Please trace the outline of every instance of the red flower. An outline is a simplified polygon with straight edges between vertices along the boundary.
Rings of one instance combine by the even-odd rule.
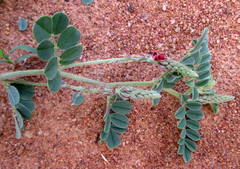
[[[159,54],[158,56],[156,50],[153,54],[153,60],[158,61],[162,61],[167,59],[167,57],[163,54]]]

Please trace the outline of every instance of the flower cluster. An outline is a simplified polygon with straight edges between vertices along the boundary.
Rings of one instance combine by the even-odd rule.
[[[167,58],[164,54],[160,54],[158,55],[156,51],[153,53],[153,60],[158,61],[163,61],[167,59]]]

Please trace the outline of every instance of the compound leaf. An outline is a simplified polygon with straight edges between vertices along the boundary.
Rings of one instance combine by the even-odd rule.
[[[202,103],[196,102],[188,102],[187,104],[186,102],[186,107],[191,110],[200,110],[202,107]]]
[[[34,23],[33,30],[33,35],[35,39],[38,43],[45,39],[49,39],[51,34],[52,34],[53,26],[53,22],[51,17],[46,15],[41,17]]]
[[[197,72],[199,72],[207,70],[211,67],[211,64],[208,62],[204,62],[206,63],[199,64],[197,68],[196,69]]]
[[[103,141],[107,140],[109,133],[110,132],[106,133],[105,134],[104,130],[103,128],[100,134],[101,141]]]
[[[69,19],[67,15],[62,12],[58,12],[56,13],[52,16],[53,24],[53,34],[55,35],[59,34],[67,27],[69,23]]]
[[[185,146],[183,153],[183,158],[186,163],[190,162],[191,160],[191,151]]]
[[[193,87],[192,90],[192,100],[196,100],[199,96],[199,93],[197,88],[195,87]]]
[[[195,141],[199,141],[201,136],[200,135],[196,130],[188,129],[186,129],[186,133],[188,137]]]
[[[15,87],[16,87],[16,88],[18,91],[20,95],[20,99],[23,100],[31,100],[33,96],[35,90],[34,86],[30,85],[18,84],[10,84]]]
[[[106,120],[106,122],[104,128],[104,132],[107,133],[109,132],[111,123],[111,116],[108,116]]]
[[[118,135],[114,130],[110,129],[108,137],[106,141],[108,148],[110,148],[110,149],[118,147],[120,145],[121,141],[120,137]]]
[[[33,101],[31,100],[22,100],[20,99],[19,103],[16,105],[17,109],[22,115],[27,116],[31,116],[33,111],[34,111],[35,107],[35,105]]]
[[[21,31],[25,31],[27,28],[27,23],[25,19],[20,17],[19,16],[18,24],[20,32]]]
[[[129,120],[125,115],[114,113],[115,114],[111,114],[111,120],[114,125],[120,128],[125,128],[123,129],[127,128],[129,121]]]
[[[89,5],[95,0],[82,0],[82,3],[85,5]]]
[[[195,79],[200,80],[201,80],[206,78],[210,76],[211,75],[211,71],[209,70],[205,70],[207,71],[202,71],[198,73],[199,77]]]
[[[7,90],[8,91],[8,95],[9,101],[13,108],[15,108],[15,105],[19,103],[20,99],[20,95],[18,91],[14,86],[10,86]]]
[[[186,125],[191,129],[195,130],[199,130],[201,125],[200,124],[198,121],[189,119],[189,120],[186,121]]]
[[[175,116],[175,118],[179,119],[183,119],[185,116],[186,112],[185,107],[181,107],[176,111]]]
[[[182,105],[189,99],[189,95],[183,94],[181,96],[181,105]]]
[[[55,77],[51,80],[48,80],[48,87],[51,92],[55,93],[56,92],[61,88],[62,82],[61,76],[59,71],[57,71],[57,73]]]
[[[186,125],[186,121],[185,118],[184,118],[180,120],[177,126],[179,129],[184,129]]]
[[[120,128],[116,126],[113,124],[111,124],[111,129],[118,133],[122,134],[126,132],[126,129],[124,128]]]
[[[81,35],[79,30],[74,26],[70,26],[68,27],[60,34],[57,42],[57,46],[59,49],[63,49],[64,50],[75,45],[80,41]]]
[[[197,81],[195,84],[195,86],[198,86],[199,87],[207,85],[209,83],[210,79],[202,79],[204,80]]]
[[[63,65],[67,65],[72,63],[79,59],[79,57],[80,57],[83,50],[83,49],[82,45],[77,45],[72,47],[71,47],[66,50],[61,54],[60,59],[60,64]]]
[[[120,100],[115,102],[114,102],[111,107],[112,107],[112,110],[117,113],[122,114],[126,114],[130,113],[132,106],[133,105],[129,102],[124,100]]]
[[[47,61],[53,56],[54,52],[54,45],[51,41],[47,40],[43,40],[42,42],[41,40],[41,44],[40,42],[36,49],[37,51],[37,53],[40,59],[44,61]]]
[[[194,120],[198,120],[202,119],[203,115],[203,112],[200,110],[188,110],[186,114],[190,119]]]
[[[210,104],[215,114],[217,114],[219,110],[219,107],[217,103],[212,103]]]
[[[21,129],[25,128],[24,127],[23,119],[20,113],[16,110],[16,113],[19,124],[19,128]]]
[[[178,152],[178,154],[183,154],[185,147],[184,143],[183,145],[179,145]]]
[[[17,134],[16,132],[16,138],[20,139],[21,137],[21,133],[20,129],[19,124],[16,117],[14,117],[15,125]]]
[[[52,80],[56,75],[58,70],[58,58],[56,57],[52,57],[47,64],[45,68],[44,73],[48,80]]]
[[[72,103],[73,101],[72,105],[79,105],[83,103],[85,97],[83,95],[79,95],[82,93],[78,92],[80,93],[76,92],[74,92],[72,98]]]

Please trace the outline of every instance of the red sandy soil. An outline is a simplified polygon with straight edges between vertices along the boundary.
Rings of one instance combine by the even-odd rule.
[[[75,25],[81,32],[81,44],[85,47],[82,56],[82,61],[86,61],[119,57],[122,53],[133,54],[149,53],[156,51],[163,53],[174,60],[178,60],[185,55],[192,46],[191,40],[199,38],[204,27],[209,27],[209,48],[212,54],[211,69],[217,84],[214,88],[218,94],[226,94],[234,96],[234,100],[220,105],[219,113],[215,116],[209,105],[204,106],[203,110],[205,113],[200,128],[201,140],[197,142],[198,148],[196,152],[192,153],[192,161],[186,164],[181,155],[177,154],[180,131],[177,127],[177,121],[174,117],[175,112],[180,106],[180,100],[166,92],[162,92],[161,103],[157,106],[152,106],[151,101],[143,100],[132,102],[133,106],[132,111],[128,116],[130,120],[129,126],[125,134],[120,135],[122,142],[118,148],[108,150],[106,143],[100,144],[97,140],[104,124],[103,117],[106,106],[106,97],[87,96],[83,104],[79,106],[71,106],[72,91],[68,89],[61,89],[56,93],[52,93],[45,87],[37,87],[33,99],[36,105],[31,121],[25,121],[25,129],[22,133],[22,139],[16,139],[15,125],[12,116],[12,109],[8,101],[7,92],[1,83],[0,88],[0,164],[1,168],[90,168],[208,168],[236,168],[240,168],[240,116],[239,111],[240,73],[239,69],[240,57],[240,2],[236,0],[204,0],[200,1],[158,0],[135,0],[131,1],[119,0],[96,0],[89,6],[83,5],[80,0],[60,1],[56,0],[42,1],[0,0],[0,47],[5,54],[17,45],[28,45],[33,47],[37,46],[32,34],[32,27],[35,20],[43,15],[52,15],[59,11],[63,11],[69,16],[71,25]],[[136,81],[149,81],[161,75],[162,71],[156,65],[148,64],[115,64],[106,65],[102,64],[72,68],[66,71],[89,78],[105,82]],[[15,70],[40,69],[45,67],[46,63],[33,56]],[[18,17],[24,17],[28,23],[28,29],[23,32],[18,30]],[[41,76],[23,78],[33,82],[46,82],[45,77]],[[0,68],[1,73],[12,71],[13,67],[1,63]],[[174,89],[180,92],[186,91],[188,87],[183,87],[185,83],[179,83]],[[26,53],[19,50],[10,55],[12,60]],[[85,84],[68,81],[70,84],[86,86]],[[133,10],[129,10],[130,5],[134,6]],[[102,155],[107,159],[108,163],[103,159]]]

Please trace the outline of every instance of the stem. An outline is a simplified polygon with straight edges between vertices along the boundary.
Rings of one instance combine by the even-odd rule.
[[[39,69],[41,70],[35,70],[19,71],[13,72],[2,74],[0,74],[0,81],[1,81],[14,78],[29,76],[43,75],[44,73],[44,69]]]
[[[181,96],[182,94],[172,89],[166,88],[161,89],[163,90],[177,97],[177,98],[181,99]]]

